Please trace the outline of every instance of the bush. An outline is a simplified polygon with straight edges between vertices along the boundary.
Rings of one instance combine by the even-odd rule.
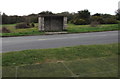
[[[10,30],[5,27],[2,27],[2,33],[10,33]]]
[[[76,19],[73,23],[77,25],[83,25],[87,24],[85,20],[83,19]]]
[[[117,24],[118,23],[116,17],[111,15],[105,14],[104,15],[98,16],[93,16],[91,17],[91,21],[96,21],[100,23],[101,24]]]
[[[104,21],[102,17],[103,16],[92,16],[91,18],[91,22],[95,22],[95,21],[100,23],[100,24],[104,23]]]
[[[96,21],[92,21],[94,22],[91,22],[90,26],[93,27],[97,27],[100,23]]]
[[[31,23],[31,27],[35,27],[34,23]]]
[[[107,24],[117,24],[118,23],[116,19],[112,18],[106,18],[105,20],[104,18],[104,23]]]
[[[30,25],[27,23],[20,23],[16,25],[15,28],[17,29],[21,29],[30,28]]]

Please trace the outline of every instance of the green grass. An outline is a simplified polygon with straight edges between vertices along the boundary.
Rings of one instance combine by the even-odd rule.
[[[118,73],[118,60],[117,56],[113,56],[111,57],[104,57],[98,58],[84,59],[73,61],[65,61],[61,63],[48,63],[38,64],[22,66],[14,67],[3,67],[3,77],[15,77],[16,75],[16,67],[17,69],[17,76],[20,77],[117,77]],[[70,71],[67,69],[68,67],[70,70]]]
[[[11,32],[12,33],[0,33],[0,36],[21,36],[34,35],[39,35],[44,34],[44,32],[40,32],[37,27],[24,29],[15,29],[15,27],[13,27],[17,24],[6,24],[1,27],[4,27],[8,28]]]
[[[79,25],[69,24],[68,26],[70,27],[67,27],[68,32],[71,33],[75,33],[88,32],[96,32],[107,31],[120,30],[119,26],[117,25],[119,24],[106,24],[95,27],[91,27],[90,25]]]
[[[2,71],[3,77],[15,77],[17,72],[17,77],[117,77],[118,75],[118,44],[106,44],[104,45],[84,45],[72,47],[57,48],[51,49],[44,49],[26,50],[22,51],[14,52],[3,53],[2,55],[3,59],[2,57],[3,64],[2,62],[3,68],[3,73]],[[16,70],[17,68],[17,71]]]
[[[43,35],[44,33],[45,32],[41,32],[34,30],[36,31],[33,30],[31,31],[21,32],[23,31],[16,33],[4,33],[0,34],[0,36],[6,37],[7,35],[7,37],[10,36],[23,36],[36,35]],[[27,28],[27,30],[28,30],[28,29]]]
[[[51,49],[39,49],[27,50],[15,52],[4,53],[2,54],[3,64],[1,65],[6,66],[15,66],[22,65],[31,64],[40,63],[52,61],[69,61],[78,59],[93,58],[104,57],[117,55],[118,53],[118,44],[110,44],[108,45],[84,45],[72,47],[57,48]]]
[[[69,76],[71,75],[69,71],[67,71],[65,67],[60,63],[61,64],[55,63],[43,63],[45,64],[40,64],[36,65],[38,64],[34,65],[20,66],[18,69],[18,75],[16,76],[21,77],[57,77],[64,76],[62,77]],[[3,73],[2,73],[4,77],[15,77],[15,72],[16,74],[15,69],[15,67],[3,67]]]
[[[91,32],[96,32],[107,31],[120,30],[119,25],[117,24],[107,24],[101,25],[97,27],[92,27],[89,25],[80,25],[68,24],[68,27],[66,28],[68,33],[76,33]],[[37,35],[46,34],[43,32],[39,32],[38,27],[37,28],[38,24],[36,23],[34,28],[22,29],[15,29],[15,27],[13,27],[17,24],[6,24],[1,27],[6,27],[12,32],[10,33],[0,33],[0,36],[18,36],[33,35]]]

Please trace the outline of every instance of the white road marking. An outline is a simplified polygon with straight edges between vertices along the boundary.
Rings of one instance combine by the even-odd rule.
[[[46,39],[37,39],[40,40],[48,40]]]

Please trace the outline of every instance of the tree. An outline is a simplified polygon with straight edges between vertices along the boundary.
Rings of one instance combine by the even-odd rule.
[[[78,11],[78,17],[81,19],[87,20],[90,19],[90,12],[87,10],[81,10],[83,11]]]
[[[50,11],[42,11],[44,12],[40,12],[39,15],[43,15],[54,14]]]
[[[89,24],[90,23],[90,12],[87,10],[78,11],[78,13],[77,14],[75,14],[75,17],[73,22],[75,22],[74,24],[76,24],[77,21],[77,24]],[[83,22],[84,19],[84,23],[81,23],[81,22]],[[79,21],[80,23],[78,23]]]
[[[13,24],[23,22],[25,22],[25,20],[23,16],[13,15],[14,16],[9,16],[4,13],[2,15],[2,24]]]
[[[29,15],[28,16],[30,24],[31,23],[37,23],[38,21],[38,14],[31,14]]]
[[[103,14],[97,13],[92,16],[101,16]]]
[[[119,8],[116,12],[117,21],[118,20],[120,20],[120,10]]]
[[[62,15],[67,17],[68,22],[70,22],[73,18],[73,14],[66,11],[65,12],[57,13],[58,15]]]
[[[9,22],[8,21],[8,17],[4,12],[2,15],[2,24],[8,24]]]
[[[100,22],[98,23],[102,24],[104,20],[103,20],[102,16],[93,15],[92,17],[91,15],[91,22]]]

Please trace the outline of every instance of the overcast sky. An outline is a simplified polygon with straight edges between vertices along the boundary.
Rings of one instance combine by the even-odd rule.
[[[101,13],[105,13],[114,15],[116,10],[118,9],[118,3],[120,0],[1,0],[0,3],[0,12],[4,13],[2,12],[4,12],[8,15],[26,15],[34,13],[36,14],[41,12],[42,11],[52,11],[54,13],[58,13],[66,11],[72,12],[76,12],[82,10],[87,9],[92,13],[90,14]]]

